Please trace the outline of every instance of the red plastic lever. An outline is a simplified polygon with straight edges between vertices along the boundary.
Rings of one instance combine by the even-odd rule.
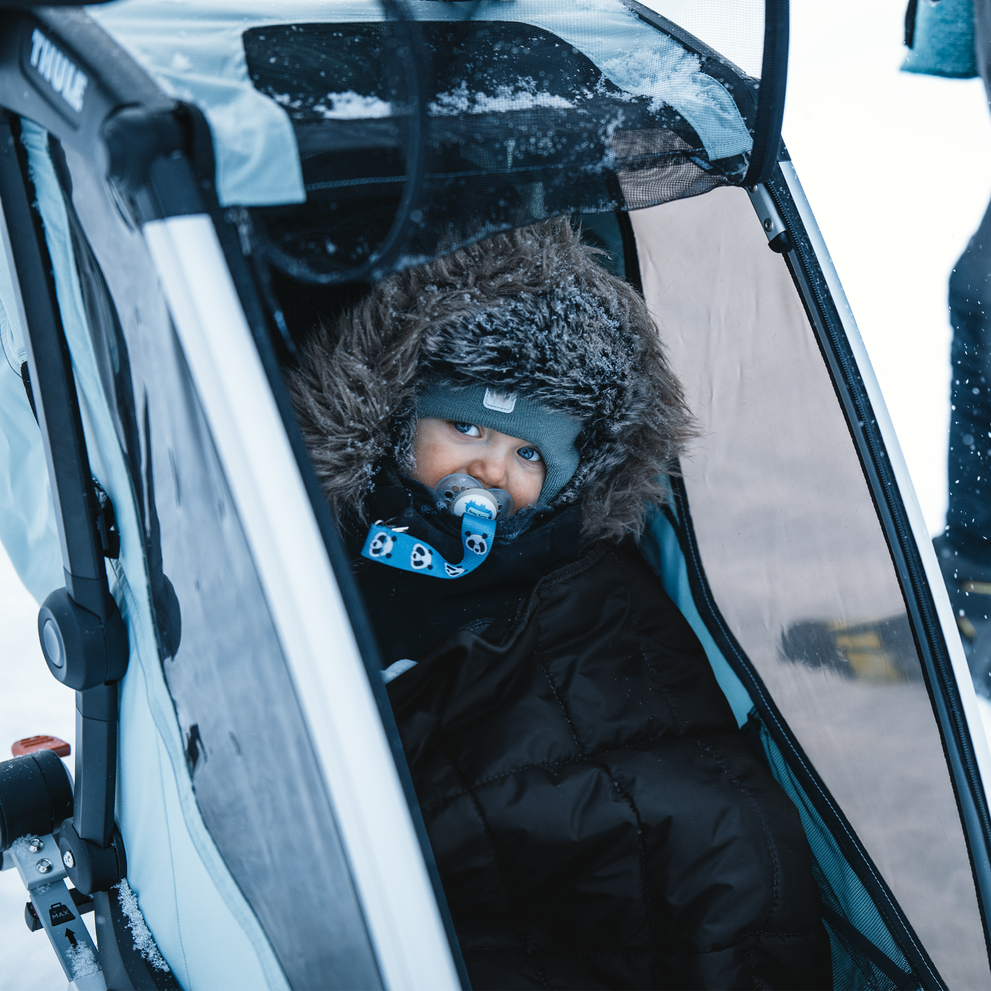
[[[10,748],[13,756],[21,756],[43,750],[52,750],[60,757],[68,757],[71,752],[70,744],[56,737],[47,735],[38,735],[15,741]]]

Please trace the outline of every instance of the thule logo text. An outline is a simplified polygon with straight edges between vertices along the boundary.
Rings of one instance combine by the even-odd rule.
[[[32,44],[30,64],[62,99],[76,112],[81,112],[88,79],[86,74],[38,29],[34,29],[31,40]]]

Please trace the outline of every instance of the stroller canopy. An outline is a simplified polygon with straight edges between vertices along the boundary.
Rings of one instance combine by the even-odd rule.
[[[813,852],[838,987],[891,989],[989,985],[985,917],[991,886],[988,750],[938,570],[865,353],[792,165],[779,145],[786,5],[771,1],[752,45],[744,22],[728,30],[724,4],[664,0],[661,15],[630,0],[215,2],[122,0],[83,11],[49,8],[0,14],[0,421],[7,444],[0,453],[0,535],[39,602],[63,592],[111,631],[126,623],[124,659],[81,687],[75,806],[70,829],[123,873],[161,957],[141,955],[107,877],[93,885],[107,982],[119,987],[457,987],[466,977],[383,684],[372,631],[288,402],[282,374],[313,324],[343,311],[386,274],[546,216],[578,215],[586,240],[604,249],[603,264],[642,289],[703,430],[664,510],[652,515],[640,549],[698,635],[735,716],[798,809]]]
[[[398,5],[367,0],[270,5],[128,1],[92,10],[92,15],[168,93],[196,105],[206,115],[215,142],[217,195],[221,206],[282,207],[257,214],[260,239],[269,257],[300,278],[334,282],[373,255],[380,273],[386,264],[407,265],[502,229],[563,213],[638,209],[742,180],[750,160],[756,105],[754,93],[725,60],[683,32],[665,33],[665,19],[636,4],[603,0],[576,5],[568,0],[445,4],[427,0]]]

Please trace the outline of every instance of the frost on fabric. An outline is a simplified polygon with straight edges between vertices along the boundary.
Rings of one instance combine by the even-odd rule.
[[[374,96],[365,96],[352,91],[337,93],[329,93],[321,100],[311,104],[302,98],[293,98],[289,93],[272,94],[272,99],[281,106],[291,110],[311,110],[327,120],[380,118],[390,116],[392,112],[392,105]]]
[[[619,0],[571,0],[572,10],[584,13],[593,13],[606,15],[619,13],[632,16],[634,20],[637,15],[632,15],[629,9]]]
[[[602,62],[602,70],[613,83],[630,93],[650,99],[652,111],[657,112],[666,105],[673,107],[693,125],[705,142],[703,122],[719,121],[725,126],[739,116],[727,91],[702,71],[699,57],[679,49],[661,50],[639,47]],[[705,148],[713,159],[745,150],[736,147],[746,135],[734,125],[726,134],[720,127],[718,139],[710,136]]]
[[[116,886],[120,907],[127,920],[127,925],[131,932],[134,949],[156,970],[167,972],[169,969],[157,946],[140,910],[135,894],[130,888],[126,879],[122,879]]]
[[[312,108],[325,119],[366,119],[388,117],[392,112],[391,104],[374,96],[365,96],[352,91],[337,93],[328,93],[322,102],[315,103]]]
[[[457,89],[439,94],[428,106],[428,113],[437,116],[450,116],[462,114],[478,114],[538,108],[573,109],[574,103],[562,96],[544,91],[538,91],[536,81],[531,77],[520,77],[515,86],[501,85],[497,86],[493,95],[478,91],[470,92],[464,80]]]

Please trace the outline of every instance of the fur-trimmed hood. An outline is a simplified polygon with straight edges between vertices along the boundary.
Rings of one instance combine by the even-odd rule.
[[[669,470],[694,428],[679,384],[667,364],[655,326],[640,295],[631,286],[606,272],[564,217],[494,236],[433,262],[390,276],[332,325],[321,325],[301,348],[300,368],[289,375],[290,393],[324,493],[335,510],[362,513],[362,504],[380,469],[391,461],[403,472],[411,473],[416,393],[431,385],[484,385],[512,392],[582,419],[584,425],[577,441],[581,457],[576,473],[553,501],[554,508],[580,501],[584,540],[640,534],[647,504],[661,502],[666,494],[658,476]]]

